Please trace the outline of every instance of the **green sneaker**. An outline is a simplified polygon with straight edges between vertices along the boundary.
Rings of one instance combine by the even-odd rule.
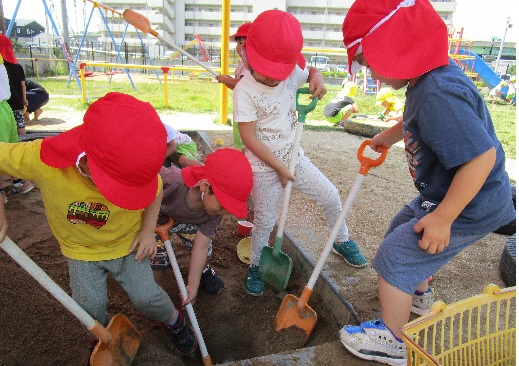
[[[338,254],[350,265],[357,268],[365,267],[368,264],[366,258],[361,254],[356,242],[350,239],[349,241],[338,243],[337,242],[333,244],[333,249],[334,253]]]
[[[250,265],[248,269],[248,276],[246,282],[246,289],[249,294],[253,296],[259,296],[263,294],[265,287],[265,282],[260,278],[258,273],[259,269],[259,266]]]

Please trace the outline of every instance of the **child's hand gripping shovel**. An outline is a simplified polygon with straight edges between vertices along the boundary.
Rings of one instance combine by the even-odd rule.
[[[301,346],[305,344],[309,337],[317,321],[317,314],[308,304],[308,300],[312,294],[313,288],[328,256],[342,224],[343,223],[355,197],[365,176],[371,167],[375,167],[381,165],[385,159],[388,151],[386,147],[380,146],[381,152],[380,156],[376,159],[371,159],[363,155],[364,148],[370,143],[370,140],[365,140],[360,146],[357,152],[357,157],[361,164],[358,175],[336,222],[314,269],[308,283],[299,299],[291,294],[286,295],[277,313],[274,324],[274,328],[276,331],[293,326],[303,329],[307,334],[306,338]]]
[[[90,359],[90,365],[95,366],[122,366],[131,364],[138,350],[142,338],[140,333],[128,319],[123,314],[118,314],[113,317],[106,328],[93,318],[82,308],[62,289],[29,257],[7,236],[0,246],[7,253],[23,268],[64,306],[74,315],[78,318],[87,329],[100,340],[92,352]]]
[[[292,184],[290,180],[285,187],[282,200],[282,207],[275,240],[273,248],[266,246],[262,249],[260,260],[259,273],[260,278],[273,286],[280,291],[285,289],[288,283],[292,269],[292,259],[286,254],[281,251],[284,230]],[[310,94],[309,88],[298,88],[296,96],[296,107],[298,114],[298,120],[294,143],[290,163],[289,170],[294,173],[298,158],[298,153],[300,149],[300,144],[302,132],[307,113],[311,112],[317,104],[318,98],[314,98],[309,105],[299,105],[299,94]]]
[[[152,29],[149,19],[138,13],[130,9],[126,9],[123,13],[124,20],[138,29],[145,33],[150,34],[154,36],[159,40],[165,43],[169,46],[173,48],[177,51],[181,53],[197,64],[205,69],[209,72],[214,76],[218,76],[219,74],[183,49],[161,37],[158,32]]]
[[[170,262],[171,262],[175,277],[183,298],[186,299],[188,295],[186,287],[177,261],[173,249],[169,234],[169,230],[173,225],[173,219],[170,217],[167,223],[156,227],[155,233],[159,235],[165,246]],[[187,313],[196,335],[201,353],[204,366],[208,366],[213,365],[212,361],[208,352],[199,326],[192,304],[190,303],[186,305]]]

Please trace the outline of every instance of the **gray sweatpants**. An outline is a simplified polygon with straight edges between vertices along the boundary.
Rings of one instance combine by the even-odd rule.
[[[147,317],[157,322],[167,322],[176,311],[171,300],[164,290],[155,282],[148,257],[139,262],[135,258],[135,252],[124,257],[112,260],[89,262],[80,260],[68,259],[69,273],[73,299],[89,314],[106,327],[109,321],[107,310],[108,299],[107,286],[107,277],[110,272],[114,278],[127,293],[131,301],[137,309]]]

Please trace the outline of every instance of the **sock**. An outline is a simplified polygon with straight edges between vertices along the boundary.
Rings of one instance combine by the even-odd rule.
[[[429,287],[426,292],[415,291],[414,295],[419,296],[421,296],[431,291],[431,288]]]
[[[176,315],[171,322],[166,322],[165,324],[170,327],[174,328],[177,327],[180,322],[182,322],[183,318],[183,317],[182,313],[175,308]]]

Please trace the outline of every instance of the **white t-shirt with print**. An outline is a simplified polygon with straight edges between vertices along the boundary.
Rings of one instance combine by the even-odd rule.
[[[168,143],[173,140],[177,145],[181,145],[193,142],[193,141],[190,136],[187,135],[182,133],[177,130],[168,122],[162,121],[165,128],[167,132],[167,143]]]
[[[297,123],[296,100],[297,89],[305,84],[309,75],[309,71],[296,66],[289,76],[274,87],[267,86],[256,81],[249,71],[247,70],[233,91],[234,121],[239,123],[256,122],[256,137],[265,144],[288,169],[296,131]],[[244,152],[252,167],[253,172],[274,171],[271,167],[253,154],[246,146]],[[303,156],[303,152],[301,148],[298,155]]]

